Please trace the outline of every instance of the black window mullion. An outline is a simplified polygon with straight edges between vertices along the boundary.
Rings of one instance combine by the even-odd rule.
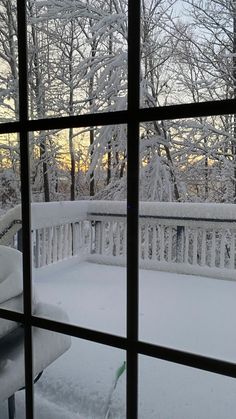
[[[227,99],[227,100],[180,104],[148,108],[139,109],[137,117],[139,122],[156,121],[189,118],[207,117],[213,116],[234,114],[236,106],[236,99]],[[29,120],[25,122],[25,127],[29,133],[29,131],[39,131],[42,127],[46,130],[61,129],[85,127],[91,125],[95,126],[99,125],[103,126],[108,125],[124,124],[127,123],[128,117],[128,111],[114,111],[94,114],[87,114],[74,116],[54,117],[53,118],[49,117],[45,119]],[[19,121],[11,122],[0,123],[0,134],[13,133],[18,132],[20,125]]]
[[[19,128],[20,152],[21,166],[20,164],[21,180],[22,218],[22,236],[23,258],[23,274],[24,314],[24,337],[25,371],[26,419],[34,419],[33,389],[33,366],[32,343],[32,337],[31,316],[32,312],[31,285],[31,237],[30,202],[30,179],[28,134],[27,130],[28,112],[28,91],[27,68],[27,35],[26,0],[17,0],[17,15],[18,37],[19,83]]]
[[[26,419],[34,419],[33,386],[33,374],[32,325],[50,330],[73,335],[91,341],[107,344],[114,347],[126,349],[127,353],[127,419],[138,419],[138,353],[149,356],[225,375],[236,376],[236,364],[231,364],[226,362],[167,348],[138,341],[139,259],[138,239],[139,229],[139,123],[144,121],[185,118],[233,113],[236,101],[232,100],[206,102],[195,104],[176,105],[149,109],[140,109],[139,97],[140,73],[140,0],[128,0],[128,111],[110,112],[93,115],[81,115],[77,117],[52,118],[32,121],[28,119],[27,47],[26,0],[17,0],[19,68],[19,121],[12,123],[1,124],[0,132],[19,132],[20,144],[21,171],[22,217],[23,243],[23,275],[24,297],[24,313],[22,317],[25,333],[25,376],[26,398]],[[114,336],[69,325],[60,325],[60,323],[32,317],[31,280],[32,271],[31,250],[31,229],[29,147],[29,131],[44,129],[63,128],[96,125],[107,125],[127,122],[127,339]],[[2,311],[0,315],[14,319],[19,318],[13,312],[7,314]]]
[[[138,331],[138,290],[139,286],[138,282],[139,264],[138,238],[139,196],[139,108],[140,64],[140,0],[128,0],[128,95],[127,154],[127,386],[126,393],[127,419],[137,419],[138,415],[138,355],[137,351]]]

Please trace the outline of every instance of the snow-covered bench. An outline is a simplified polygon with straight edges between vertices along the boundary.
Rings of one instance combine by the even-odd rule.
[[[13,419],[15,414],[15,410],[14,393],[24,387],[25,383],[24,356],[24,329],[17,323],[0,318],[0,401],[8,400],[9,419]],[[23,300],[22,269],[21,253],[16,250],[4,246],[0,246],[0,307],[18,311],[22,311]],[[33,353],[34,377],[36,377],[48,366],[62,354],[69,349],[71,342],[70,337],[53,332],[37,328],[33,328]],[[67,321],[67,316],[60,308],[50,305],[37,302],[34,295],[33,302],[33,311],[35,315],[50,318],[55,318],[59,321]]]

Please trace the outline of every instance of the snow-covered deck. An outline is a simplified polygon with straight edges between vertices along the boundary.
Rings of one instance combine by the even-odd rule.
[[[236,361],[236,283],[194,276],[152,271],[140,270],[140,339],[225,359]],[[36,419],[104,419],[107,400],[115,372],[125,359],[125,352],[73,338],[71,349],[45,371],[40,381],[35,385]],[[53,303],[61,307],[68,313],[71,323],[121,335],[125,335],[126,291],[126,268],[83,262],[73,258],[64,262],[38,269],[33,273],[38,295],[42,301]],[[236,380],[149,358],[140,357],[140,404],[139,419],[175,419],[192,418],[211,419],[234,418],[236,410]],[[122,375],[113,396],[112,403],[111,418],[125,418],[125,375]],[[17,419],[24,419],[24,393],[17,393]],[[0,406],[0,419],[6,419],[6,404]]]

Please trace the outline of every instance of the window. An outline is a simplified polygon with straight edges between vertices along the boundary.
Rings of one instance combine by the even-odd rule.
[[[147,108],[140,108],[140,79],[139,75],[140,61],[140,5],[138,0],[129,0],[128,5],[128,99],[127,110],[81,115],[66,117],[30,120],[27,99],[27,55],[26,12],[26,0],[17,0],[18,37],[19,65],[19,120],[14,122],[8,122],[0,124],[0,133],[19,133],[20,143],[22,194],[23,248],[24,304],[24,314],[19,314],[1,309],[0,317],[20,321],[25,327],[25,351],[26,399],[27,419],[33,419],[32,358],[32,327],[42,328],[54,331],[125,350],[127,355],[127,419],[138,419],[138,355],[145,355],[183,365],[236,378],[236,364],[201,356],[175,349],[151,344],[139,341],[138,330],[138,287],[139,263],[138,250],[139,196],[139,127],[141,122],[157,120],[156,121],[235,113],[236,99]],[[112,125],[110,124],[127,124],[128,135],[127,222],[127,337],[120,337],[110,334],[36,317],[31,314],[31,261],[29,256],[31,252],[29,157],[29,149],[28,134],[33,131],[78,127]]]

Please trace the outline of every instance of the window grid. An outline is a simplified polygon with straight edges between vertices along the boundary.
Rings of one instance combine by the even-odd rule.
[[[26,0],[17,0],[18,41],[19,57],[19,104],[20,112],[19,121],[0,124],[0,134],[7,133],[19,133],[20,139],[22,206],[23,259],[24,313],[18,313],[7,310],[0,309],[0,317],[22,323],[25,330],[25,376],[26,398],[26,419],[34,419],[33,404],[32,347],[32,327],[37,327],[126,350],[127,356],[127,410],[126,415],[128,419],[138,419],[138,354],[145,355],[195,368],[236,378],[236,364],[158,345],[138,341],[138,237],[139,171],[139,123],[145,121],[175,119],[227,114],[236,112],[236,99],[144,109],[139,109],[140,29],[140,0],[128,0],[128,110],[124,111],[59,118],[49,118],[41,120],[28,120],[27,85],[27,49]],[[33,130],[76,127],[95,125],[107,125],[127,123],[128,131],[127,223],[127,337],[121,337],[110,334],[32,316],[31,305],[31,244],[29,160],[28,133]]]
[[[127,337],[126,359],[127,363],[126,374],[126,418],[136,419],[138,416],[138,353],[135,346],[138,340],[138,275],[139,271],[138,230],[138,219],[139,215],[138,211],[139,199],[139,122],[136,116],[139,108],[140,98],[140,89],[139,85],[140,81],[140,0],[128,0],[128,98],[127,133],[127,236],[127,256],[126,269],[127,281],[126,285],[127,295],[127,307],[126,311]]]
[[[27,52],[27,33],[26,10],[26,0],[17,0],[17,17],[18,39],[19,80],[19,119],[20,125],[19,129],[20,149],[20,166],[22,206],[22,246],[24,250],[23,255],[23,300],[24,320],[23,324],[24,328],[25,385],[26,387],[25,397],[26,409],[26,419],[34,418],[33,389],[33,365],[32,342],[32,329],[31,322],[32,304],[31,281],[31,244],[30,233],[31,229],[30,216],[30,178],[28,137],[28,133],[24,124],[28,119],[28,103]]]

